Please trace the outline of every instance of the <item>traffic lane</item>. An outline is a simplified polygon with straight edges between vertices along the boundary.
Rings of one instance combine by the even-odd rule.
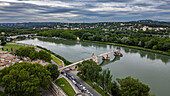
[[[79,83],[83,85],[85,88],[86,86],[86,88],[89,92],[93,94],[93,96],[103,96],[100,94],[90,86],[84,81],[74,74],[69,71],[65,71],[68,73],[73,76],[74,76],[75,79],[79,81]]]

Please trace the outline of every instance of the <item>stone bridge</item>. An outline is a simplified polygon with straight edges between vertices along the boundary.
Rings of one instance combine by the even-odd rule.
[[[9,39],[16,39],[18,37],[25,37],[34,36],[38,34],[24,34],[22,35],[18,35],[7,37]]]
[[[114,53],[115,56],[122,56],[122,52],[121,54],[120,49],[115,49],[117,50],[112,51],[102,54],[96,56],[95,57],[94,52],[91,57],[80,61],[74,63],[63,67],[58,69],[60,71],[61,71],[65,69],[73,67],[80,63],[84,62],[82,61],[90,60],[95,61],[98,65],[99,61],[98,63],[98,58],[102,57],[102,59],[110,59],[111,54]]]

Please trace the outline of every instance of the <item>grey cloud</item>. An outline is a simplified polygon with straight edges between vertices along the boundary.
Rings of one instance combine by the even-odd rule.
[[[52,1],[59,1],[68,3],[72,6],[70,7],[59,7],[34,4],[30,3],[10,2],[5,2],[11,4],[8,6],[0,6],[0,17],[3,18],[9,18],[7,19],[1,19],[0,22],[10,22],[29,21],[33,20],[42,21],[53,21],[62,20],[61,18],[66,21],[75,21],[79,22],[84,21],[91,22],[95,22],[103,20],[103,21],[107,21],[119,20],[125,20],[123,21],[142,19],[147,19],[152,17],[155,16],[159,17],[160,15],[166,16],[170,15],[170,13],[168,10],[170,10],[170,1],[166,0],[153,0],[153,4],[152,2],[150,3],[138,2],[131,4],[132,1],[136,1],[134,0],[49,0],[49,2]],[[114,4],[119,3],[123,4],[125,5],[115,6],[110,6],[108,7],[115,8],[126,9],[126,8],[128,5],[131,9],[132,7],[132,11],[120,11],[116,10],[110,11],[90,11],[87,9],[99,8],[106,7],[102,5],[102,3],[106,3],[109,4],[109,2],[113,2]],[[63,14],[67,13],[78,15],[74,17],[61,17],[54,17],[56,18],[51,17],[51,19],[49,14],[54,14],[53,16],[56,14]],[[151,7],[156,9],[154,10],[147,10],[142,12],[138,11],[133,11],[133,5],[134,6],[145,8],[149,8]],[[154,3],[159,1],[160,2],[165,2],[161,4],[163,5],[157,5]],[[162,10],[165,12],[158,12],[157,9]],[[25,0],[17,0],[20,1],[27,1]],[[0,3],[2,3],[1,0]],[[31,0],[26,0],[29,1]],[[76,5],[71,5],[74,4]],[[167,12],[164,11],[166,11],[167,9]],[[41,17],[43,18],[38,18]]]

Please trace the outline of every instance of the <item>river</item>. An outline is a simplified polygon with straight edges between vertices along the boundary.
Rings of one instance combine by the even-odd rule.
[[[104,61],[104,63],[100,57],[98,61],[102,64],[102,68],[105,69],[109,68],[113,76],[113,80],[116,80],[116,78],[123,78],[129,76],[134,77],[132,78],[137,78],[142,82],[145,84],[149,85],[151,89],[151,93],[157,94],[155,95],[158,96],[170,96],[170,56],[163,55],[155,53],[140,50],[129,48],[115,46],[111,45],[101,44],[89,42],[76,41],[68,40],[64,40],[44,39],[39,39],[35,38],[35,39],[24,40],[22,41],[18,41],[16,42],[41,46],[50,50],[62,56],[68,60],[72,62],[81,61],[79,60],[85,59],[91,56],[92,52],[96,55],[98,55],[115,49],[120,48],[123,55],[123,57],[116,57],[113,55],[111,55],[111,61]]]

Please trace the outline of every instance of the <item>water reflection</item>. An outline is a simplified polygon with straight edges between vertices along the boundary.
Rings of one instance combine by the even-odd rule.
[[[86,43],[78,41],[72,40],[65,40],[61,39],[59,40],[52,38],[38,38],[38,40],[45,42],[52,42],[58,44],[62,44],[71,46],[80,45],[84,47],[89,47],[93,46],[91,47],[102,48],[107,48],[107,45],[103,44],[98,44],[97,47],[95,43],[87,42]]]
[[[62,44],[66,45],[73,46],[78,44],[77,41],[63,40],[59,40],[51,38],[38,38],[38,40],[45,42],[50,42],[58,44]]]
[[[121,57],[119,56],[115,56],[114,59],[110,60],[106,59],[107,60],[102,60],[102,63],[99,65],[101,66],[112,63],[112,64],[117,61],[119,61]]]
[[[133,54],[138,53],[139,53],[141,58],[146,58],[151,60],[155,60],[158,59],[162,61],[162,62],[166,64],[170,61],[170,57],[165,55],[154,53],[140,50],[135,49],[131,49],[123,47],[120,49],[123,49],[125,53],[132,53],[130,54],[135,53]]]

